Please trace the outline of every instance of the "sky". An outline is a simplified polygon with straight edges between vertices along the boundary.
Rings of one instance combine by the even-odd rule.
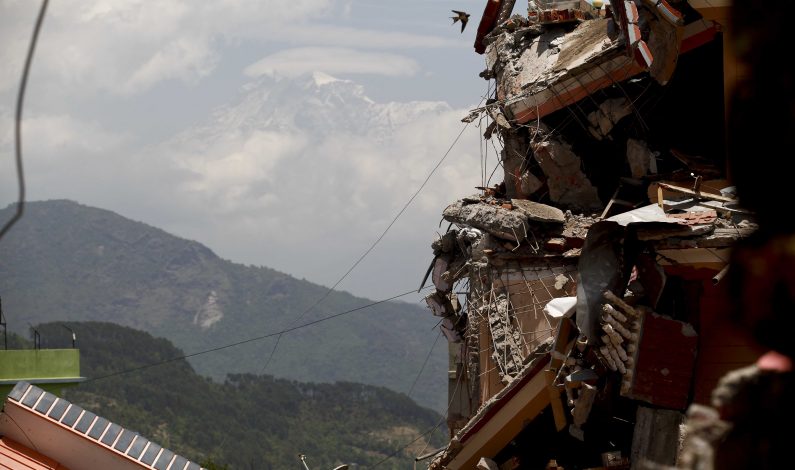
[[[112,211],[206,245],[222,258],[249,265],[265,266],[327,286],[333,285],[388,226],[465,127],[461,120],[488,93],[488,82],[477,76],[486,66],[472,46],[484,0],[289,0],[150,1],[146,0],[52,0],[44,22],[29,81],[24,112],[23,143],[28,200],[67,199]],[[442,209],[457,198],[474,193],[484,171],[494,170],[496,148],[483,144],[475,122],[467,128],[425,188],[378,245],[338,288],[374,300],[417,288],[432,256],[430,244],[440,227]],[[13,118],[18,82],[39,2],[28,0],[0,0],[0,185],[0,206],[14,203],[17,193],[13,155]],[[473,14],[464,33],[450,18],[452,8]]]

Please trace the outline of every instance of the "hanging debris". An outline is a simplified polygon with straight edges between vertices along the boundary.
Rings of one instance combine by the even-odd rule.
[[[730,8],[721,1],[618,0],[610,3],[554,0],[529,1],[527,16],[510,15],[515,2],[489,0],[480,24],[475,46],[487,64],[480,76],[496,84],[484,107],[473,110],[466,120],[487,119],[484,137],[504,146],[499,153],[503,181],[493,186],[484,182],[480,194],[460,199],[445,209],[442,216],[454,227],[435,242],[430,272],[437,290],[425,299],[448,338],[459,346],[456,390],[465,390],[472,405],[449,416],[450,445],[429,464],[432,469],[501,468],[618,468],[676,464],[684,410],[705,397],[723,373],[736,366],[716,359],[725,346],[724,307],[717,301],[731,245],[755,232],[754,215],[740,205],[726,176],[724,134],[728,57],[720,42],[731,35],[721,22]],[[704,429],[724,429],[718,419],[699,427],[697,408],[691,408],[685,442],[698,442]],[[454,290],[465,291],[465,308],[456,308]],[[731,343],[746,352],[748,345]]]

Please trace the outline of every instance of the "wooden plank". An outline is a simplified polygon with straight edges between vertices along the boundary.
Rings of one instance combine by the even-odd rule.
[[[659,182],[657,183],[659,187],[673,191],[697,197],[698,198],[709,199],[722,202],[737,202],[737,200],[735,199],[712,193],[707,193],[700,191],[695,191],[691,189]]]
[[[554,370],[548,369],[543,372],[546,382],[547,388],[549,395],[549,399],[552,410],[557,432],[563,430],[568,425],[567,420],[566,409],[562,400],[561,392],[555,385],[555,381],[557,374]]]
[[[493,459],[522,429],[527,421],[535,419],[549,404],[544,377],[539,373],[533,377],[513,396],[507,399],[505,404],[478,429],[461,442],[463,446],[461,450],[446,467],[451,470],[468,470],[474,468],[479,458],[485,456]]]

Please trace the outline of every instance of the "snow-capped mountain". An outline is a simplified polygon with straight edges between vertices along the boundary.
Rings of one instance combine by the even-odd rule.
[[[161,145],[154,152],[161,164],[164,160],[179,171],[191,175],[181,187],[223,211],[278,203],[283,192],[309,184],[316,190],[323,190],[334,200],[340,184],[337,178],[344,175],[351,187],[342,200],[349,204],[359,198],[373,197],[367,193],[386,190],[393,184],[401,189],[417,170],[424,171],[428,160],[424,155],[438,153],[435,146],[444,145],[450,126],[459,127],[462,110],[454,111],[444,102],[401,102],[377,103],[366,95],[363,87],[353,81],[338,79],[323,73],[317,72],[292,79],[262,78],[247,85],[236,102],[219,108],[203,124],[187,129]],[[371,180],[378,175],[378,185]]]
[[[242,132],[269,129],[291,130],[303,129],[323,136],[345,130],[360,134],[383,135],[395,127],[411,122],[428,113],[435,114],[451,110],[445,102],[404,102],[376,103],[367,96],[362,86],[350,80],[339,79],[321,72],[316,72],[293,79],[264,77],[245,86],[239,100],[233,104],[217,109],[208,127],[234,129]]]
[[[192,214],[215,221],[214,227],[194,233],[189,226],[178,230],[209,245],[234,247],[220,254],[234,260],[254,261],[331,285],[341,269],[381,232],[421,184],[461,131],[465,109],[452,109],[447,103],[417,101],[380,103],[368,97],[363,87],[354,82],[316,73],[292,79],[261,78],[242,89],[239,99],[214,111],[202,124],[189,128],[144,154],[160,172],[169,171],[170,193],[164,197],[180,207],[181,214]],[[438,222],[440,210],[452,199],[472,192],[479,182],[478,129],[472,126],[420,197],[389,234],[412,256],[403,256],[397,269],[411,274],[425,268],[425,250]],[[296,252],[318,260],[325,268],[297,272],[293,258]],[[364,279],[351,279],[361,285],[378,282],[375,275],[366,275]]]

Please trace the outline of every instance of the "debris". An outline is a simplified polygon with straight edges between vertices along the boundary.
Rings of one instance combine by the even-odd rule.
[[[545,314],[552,318],[571,317],[574,313],[576,305],[576,297],[561,297],[553,299],[546,304],[543,310]]]
[[[726,197],[718,194],[696,191],[686,188],[669,184],[663,183],[657,183],[660,188],[682,193],[700,198],[709,199],[716,201],[723,202],[738,202],[735,198]]]
[[[486,51],[486,46],[483,42],[487,34],[493,30],[496,24],[500,10],[502,0],[488,0],[477,31],[474,46],[476,53],[482,54]]]
[[[544,185],[544,184],[536,175],[529,171],[524,171],[520,178],[519,191],[523,196],[528,197],[534,194],[540,190]]]
[[[559,209],[555,207],[523,199],[512,199],[511,203],[514,207],[525,215],[529,220],[538,222],[551,223],[557,223],[562,224],[565,220],[564,213]]]
[[[453,320],[449,317],[443,319],[440,325],[440,329],[446,338],[448,342],[453,343],[458,343],[462,341],[462,337],[455,327]]]
[[[448,269],[451,260],[449,256],[438,256],[433,266],[431,278],[432,278],[432,282],[437,289],[442,292],[449,292],[452,288],[452,283],[443,276],[443,275]]]
[[[676,149],[671,149],[670,151],[671,155],[680,161],[689,170],[695,174],[705,178],[712,178],[719,177],[721,174],[720,170],[711,162],[702,157],[689,155]]]
[[[603,294],[606,290],[617,291],[626,285],[623,274],[624,269],[621,243],[624,236],[624,228],[613,222],[598,222],[590,228],[580,259],[578,270],[580,281],[577,287],[577,326],[583,335],[588,338],[589,343],[594,342],[598,339],[598,321],[601,315],[601,309]]]
[[[627,139],[627,159],[632,177],[637,178],[641,178],[649,174],[652,162],[656,157],[655,153],[651,152],[645,142],[635,139]]]
[[[725,276],[728,272],[729,268],[728,264],[712,278],[712,283],[713,285],[717,285]]]
[[[456,312],[449,297],[443,293],[438,291],[436,291],[425,297],[426,303],[432,312],[434,316],[443,317],[454,315]]]
[[[643,332],[637,342],[637,350],[633,353],[634,363],[633,374],[622,383],[621,392],[623,396],[643,401],[650,404],[676,410],[684,410],[687,406],[690,390],[691,379],[694,372],[696,354],[698,343],[698,336],[691,325],[656,314],[644,312],[639,318],[638,330]]]
[[[549,238],[544,243],[544,249],[551,252],[562,253],[567,252],[567,244],[565,238]]]
[[[487,313],[489,328],[493,342],[492,358],[499,367],[498,371],[502,380],[506,382],[515,377],[524,362],[520,352],[520,336],[514,329],[509,314],[509,304],[506,296],[499,296],[489,307]]]
[[[638,280],[643,288],[646,303],[650,308],[655,309],[659,301],[666,283],[667,277],[663,268],[657,263],[652,255],[645,253],[640,253],[636,260],[636,266],[638,273]],[[622,301],[610,293],[606,293],[606,299],[610,302],[614,301],[610,296],[618,301]]]
[[[466,204],[460,201],[447,207],[443,213],[445,220],[455,223],[472,227],[486,231],[500,238],[519,242],[525,239],[528,229],[525,214],[519,211],[515,211],[484,203]]]
[[[431,246],[437,256],[444,253],[449,254],[453,253],[456,247],[456,241],[458,234],[458,230],[450,230],[433,242]]]
[[[490,459],[485,457],[481,457],[476,466],[476,470],[499,470],[499,468],[494,461]]]
[[[607,315],[622,323],[626,323],[628,321],[627,317],[618,311],[610,304],[603,305],[603,310],[605,313]]]
[[[480,76],[494,82],[494,93],[466,119],[489,116],[483,137],[503,144],[500,160],[502,180],[448,206],[442,216],[456,227],[435,241],[431,274],[438,291],[425,298],[456,352],[455,380],[450,382],[450,394],[469,401],[447,417],[452,444],[431,463],[432,470],[472,468],[498,462],[501,470],[549,463],[549,468],[590,468],[600,460],[605,469],[673,465],[682,413],[715,371],[695,346],[715,335],[715,319],[723,314],[709,289],[724,276],[729,247],[756,231],[755,216],[741,206],[724,175],[722,92],[734,80],[727,74],[718,82],[718,68],[731,64],[717,47],[701,48],[722,31],[727,42],[732,34],[700,0],[616,0],[602,8],[577,0],[532,0],[526,16],[510,16],[513,0],[487,0],[475,44],[487,64]],[[452,291],[465,290],[464,308]],[[573,447],[571,436],[585,443]]]
[[[572,411],[573,423],[569,429],[570,434],[581,441],[585,440],[584,435],[582,431],[582,427],[586,422],[590,413],[598,391],[597,387],[584,383],[579,390],[579,394]]]
[[[680,427],[684,420],[684,415],[681,411],[653,408],[641,405],[637,409],[632,443],[631,460],[635,462],[648,462],[647,468],[653,464],[671,466],[676,465],[680,442]]]
[[[676,224],[679,221],[669,218],[668,216],[658,204],[651,204],[610,217],[606,220],[617,223],[623,226],[627,226],[631,224],[642,223],[649,223],[656,222]]]
[[[627,457],[623,457],[621,451],[612,451],[608,452],[601,453],[602,463],[605,468],[619,468],[626,469],[630,468],[630,459]]]
[[[670,214],[666,215],[670,218],[676,219],[680,223],[687,225],[698,225],[711,224],[715,222],[717,218],[717,212],[714,210],[706,210],[704,211],[695,211],[682,213]]]
[[[685,32],[678,22],[671,23],[670,21],[651,21],[647,23],[649,30],[649,39],[647,44],[650,50],[654,60],[649,69],[650,76],[661,85],[666,85],[674,73],[679,58],[682,39]]]
[[[556,141],[551,140],[532,144],[533,154],[547,178],[547,184],[549,188],[551,200],[556,203],[573,208],[588,209],[601,207],[601,202],[598,197],[596,190],[581,170],[581,161],[573,152],[570,145]]]
[[[491,107],[486,109],[487,111],[494,121],[496,125],[504,129],[512,129],[512,126],[499,107]]]
[[[588,114],[589,130],[595,139],[601,140],[609,135],[613,128],[621,119],[632,114],[632,105],[626,97],[606,99],[599,106],[597,110]]]
[[[624,312],[632,317],[637,318],[639,317],[639,313],[632,307],[625,302],[625,301],[609,291],[605,291],[603,295],[606,300],[614,305],[618,307]]]

